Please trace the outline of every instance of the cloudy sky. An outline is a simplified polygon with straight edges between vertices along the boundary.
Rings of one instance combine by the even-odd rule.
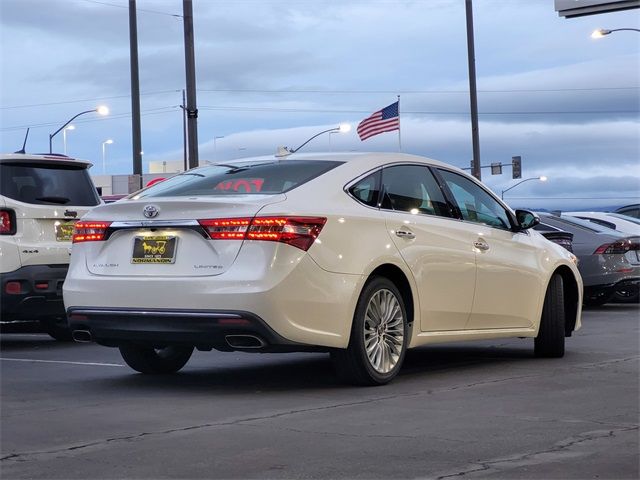
[[[374,111],[401,98],[402,150],[466,167],[472,155],[464,0],[193,0],[197,79],[198,127],[201,160],[218,160],[274,153],[278,144],[295,147],[317,132],[346,121],[354,125]],[[509,161],[514,154],[523,157],[523,178],[546,175],[549,182],[530,181],[507,193],[505,198],[514,206],[577,209],[640,202],[640,33],[618,32],[596,41],[588,36],[595,28],[640,28],[640,9],[565,20],[557,16],[552,0],[474,0],[474,15],[482,165]],[[107,147],[106,173],[132,173],[128,15],[126,0],[0,0],[1,105],[0,144],[3,153],[20,149],[27,126],[31,128],[27,151],[48,151],[48,136],[74,114],[106,104],[112,113],[103,119],[91,113],[77,119],[67,137],[67,154],[94,161],[93,173],[102,174],[102,141],[114,139]],[[150,162],[182,159],[181,92],[185,85],[182,4],[181,0],[137,0],[144,171]],[[361,143],[354,131],[348,134],[323,135],[305,147],[305,151],[398,151],[398,133],[385,133]],[[483,170],[483,181],[498,193],[514,184],[507,167],[501,177]],[[54,140],[54,151],[63,151],[62,132]]]

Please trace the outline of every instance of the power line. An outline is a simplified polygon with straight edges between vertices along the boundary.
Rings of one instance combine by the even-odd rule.
[[[67,104],[75,103],[94,102],[102,100],[107,100],[125,98],[130,98],[130,95],[120,95],[116,96],[98,97],[88,99],[70,100],[54,102],[34,104],[7,106],[0,107],[0,110],[4,110],[35,107],[48,106]],[[139,95],[155,95],[173,93],[179,93],[181,90],[165,90],[159,91],[142,93]]]
[[[171,14],[171,13],[152,10],[136,8],[136,11],[140,12],[156,14],[161,15],[168,16],[181,19],[183,15],[175,14]],[[89,3],[98,4],[100,5],[113,7],[126,9],[130,8],[126,5],[122,5],[105,2],[94,0],[80,0]]]
[[[198,89],[198,92],[237,93],[314,93],[337,94],[437,94],[469,94],[469,90],[332,90],[310,89]],[[632,86],[628,87],[607,87],[573,88],[541,89],[514,89],[492,90],[478,90],[479,93],[537,93],[560,92],[596,91],[619,90],[640,90],[640,86]]]
[[[22,125],[0,128],[0,131],[7,131],[20,130],[28,128],[34,129],[60,125],[63,122],[49,122],[45,123]],[[77,124],[91,123],[101,121],[106,121],[123,118],[127,118],[132,116],[131,111],[126,113],[117,114],[106,117],[91,119],[85,119],[73,122]],[[143,111],[141,115],[145,116],[168,113],[172,113],[176,111],[178,107],[177,105],[173,106],[161,107]]]
[[[470,92],[463,90],[330,90],[308,89],[198,89],[197,93],[250,93],[289,94],[309,93],[328,94],[442,94],[467,94]],[[479,90],[478,93],[529,93],[576,92],[607,91],[640,90],[640,87],[626,86],[618,87],[563,88],[553,89],[521,89],[499,90]],[[130,98],[130,95],[117,95],[119,96],[98,97],[87,99],[68,100],[44,103],[6,106],[0,107],[0,110],[4,110],[59,105],[75,103],[92,102],[100,100],[105,100],[125,98]],[[174,93],[180,93],[179,89],[141,93],[141,95],[154,95]]]
[[[308,109],[283,108],[269,107],[211,106],[204,105],[199,107],[200,110],[225,111],[236,111],[241,112],[246,111],[296,113],[327,113],[350,114],[366,114],[371,112],[368,110],[330,110]],[[514,111],[492,112],[479,112],[480,115],[540,115],[563,114],[574,114],[578,115],[585,114],[595,115],[600,114],[613,114],[640,113],[640,110],[586,110],[584,111]],[[468,115],[469,111],[417,111],[403,110],[402,114],[423,115]]]

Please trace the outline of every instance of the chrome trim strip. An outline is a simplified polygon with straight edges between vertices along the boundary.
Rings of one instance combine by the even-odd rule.
[[[240,315],[235,313],[207,313],[201,312],[177,311],[164,311],[142,310],[112,309],[72,309],[69,313],[69,315],[114,315],[112,314],[126,315],[172,317],[178,316],[196,318],[244,318]]]
[[[143,220],[139,221],[119,221],[111,223],[110,228],[114,229],[129,228],[152,227],[191,227],[200,225],[197,220]]]

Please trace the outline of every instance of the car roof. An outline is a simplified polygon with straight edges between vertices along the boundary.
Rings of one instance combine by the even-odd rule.
[[[280,161],[313,160],[330,161],[344,163],[358,163],[367,164],[372,167],[393,162],[424,163],[429,165],[446,167],[460,170],[459,168],[437,160],[422,156],[396,152],[318,152],[316,153],[291,154],[283,157],[278,157],[274,155],[249,157],[223,161],[207,162],[211,164],[234,164],[238,163]],[[204,160],[200,160],[201,165]]]
[[[0,163],[38,163],[55,165],[54,164],[87,168],[91,167],[93,163],[83,160],[75,159],[64,155],[56,154],[34,154],[12,153],[7,154],[0,154]]]

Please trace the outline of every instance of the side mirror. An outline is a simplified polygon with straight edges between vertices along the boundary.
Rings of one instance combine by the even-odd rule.
[[[519,226],[521,230],[526,230],[532,228],[540,223],[540,218],[535,214],[529,211],[525,210],[516,210],[516,216]]]

